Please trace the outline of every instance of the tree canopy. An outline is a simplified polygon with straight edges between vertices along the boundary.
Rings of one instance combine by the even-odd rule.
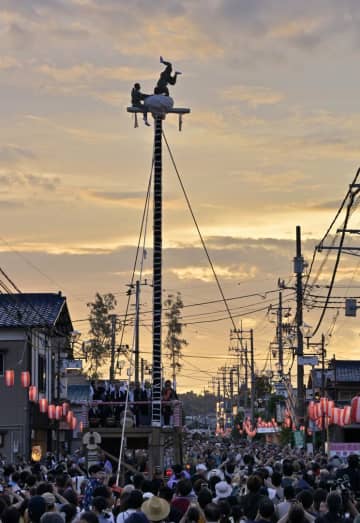
[[[117,304],[116,298],[111,292],[103,295],[96,293],[94,301],[86,304],[90,311],[89,320],[90,325],[89,334],[91,337],[90,342],[91,348],[88,359],[88,372],[90,377],[94,379],[98,378],[101,368],[110,356],[111,346],[111,335],[112,331],[111,314],[114,310]]]

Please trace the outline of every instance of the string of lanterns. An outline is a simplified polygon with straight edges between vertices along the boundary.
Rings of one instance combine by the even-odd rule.
[[[63,401],[62,405],[48,404],[48,400],[45,398],[38,399],[38,391],[36,386],[30,385],[31,381],[31,376],[29,371],[22,371],[20,376],[22,388],[28,388],[28,397],[30,402],[39,404],[40,413],[47,414],[49,419],[59,421],[63,419],[66,421],[70,429],[75,430],[78,425],[78,431],[82,432],[83,428],[83,422],[79,422],[79,425],[77,419],[70,407],[69,403]],[[15,372],[13,369],[5,370],[5,384],[8,388],[14,386],[15,382]]]
[[[354,423],[360,423],[360,396],[357,396],[351,400],[351,404],[342,408],[336,407],[334,402],[325,397],[321,398],[319,402],[310,401],[308,407],[308,416],[311,421],[315,422],[316,426],[321,429],[326,428],[331,424],[334,424],[342,427]]]
[[[246,433],[248,437],[253,438],[254,438],[257,433],[257,429],[260,428],[277,428],[277,423],[274,417],[271,421],[267,421],[263,420],[260,416],[257,420],[256,426],[252,426],[250,418],[246,418],[243,422],[242,427],[242,429],[240,425],[237,425],[240,434]]]

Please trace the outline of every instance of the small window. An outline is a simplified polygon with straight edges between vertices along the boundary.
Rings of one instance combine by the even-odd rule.
[[[4,353],[0,352],[0,376],[4,377],[4,355],[5,357]]]

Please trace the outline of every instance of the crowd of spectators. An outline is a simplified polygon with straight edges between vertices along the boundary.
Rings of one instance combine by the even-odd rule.
[[[345,461],[337,456],[329,457],[323,455],[307,456],[304,451],[278,447],[274,445],[244,443],[235,445],[228,440],[214,440],[188,441],[185,446],[185,467],[175,463],[168,471],[156,467],[150,476],[149,471],[124,473],[119,486],[113,473],[112,464],[108,461],[92,465],[87,471],[85,461],[69,456],[58,463],[51,457],[42,463],[31,464],[21,463],[14,465],[3,463],[0,472],[0,519],[2,523],[147,523],[151,522],[184,523],[360,523],[357,498],[360,490],[360,468],[358,456],[352,455]]]

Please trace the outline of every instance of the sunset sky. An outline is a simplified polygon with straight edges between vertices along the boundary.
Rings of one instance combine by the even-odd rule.
[[[86,305],[98,293],[114,292],[118,299],[117,313],[124,314],[126,286],[130,281],[151,165],[153,130],[140,124],[138,130],[126,110],[133,82],[140,82],[144,92],[151,92],[161,71],[160,54],[183,73],[171,91],[176,105],[192,108],[179,134],[175,115],[167,117],[165,131],[222,286],[228,298],[276,290],[279,276],[292,286],[295,226],[302,225],[304,256],[310,261],[314,245],[322,237],[335,214],[360,163],[359,139],[360,133],[359,69],[360,51],[360,6],[356,0],[303,2],[290,0],[13,0],[0,0],[0,265],[24,292],[61,291],[66,295],[75,327],[87,338]],[[181,292],[185,306],[221,299],[167,154],[164,150],[164,294]],[[179,390],[204,388],[219,367],[228,362],[230,320],[207,321],[226,317],[222,302],[184,309],[186,346],[183,372],[178,381]],[[230,301],[234,314],[263,309],[242,319],[244,328],[254,328],[257,369],[270,368],[266,358],[275,331],[265,308],[278,299],[275,293]],[[358,319],[345,319],[341,309],[328,344],[328,356],[358,357],[359,333]],[[360,296],[357,258],[344,257],[336,283],[339,296]],[[144,358],[151,359],[150,316],[146,316],[141,334]],[[148,229],[145,276],[151,280],[151,222]],[[337,310],[330,310],[318,334],[331,332]],[[319,282],[328,285],[332,269],[331,258],[320,273]],[[142,309],[151,310],[151,287],[142,288]],[[320,311],[305,311],[305,321],[315,325]],[[352,216],[351,228],[360,225],[356,211]],[[132,332],[128,330],[124,342],[131,344]]]

